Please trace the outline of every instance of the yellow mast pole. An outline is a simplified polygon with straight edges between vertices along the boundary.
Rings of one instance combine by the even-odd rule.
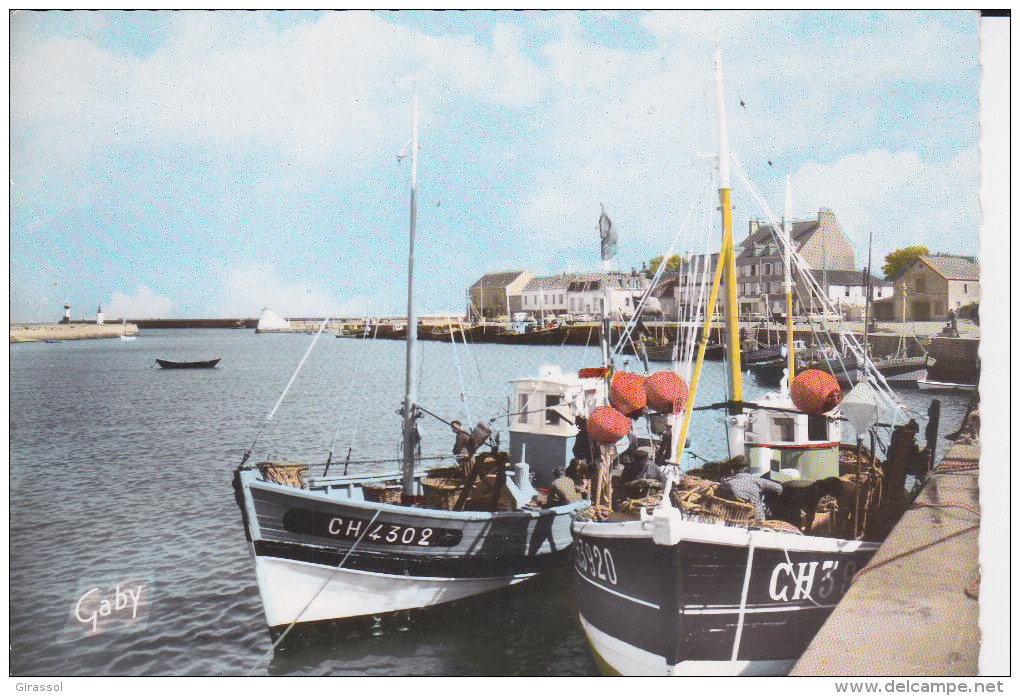
[[[722,77],[720,41],[717,37],[715,55],[716,95],[718,122],[720,191],[720,201],[723,231],[723,238],[720,263],[725,263],[727,352],[729,360],[729,382],[731,398],[730,415],[740,414],[742,408],[738,405],[742,400],[741,369],[736,290],[735,259],[732,229],[732,215],[729,160]]]

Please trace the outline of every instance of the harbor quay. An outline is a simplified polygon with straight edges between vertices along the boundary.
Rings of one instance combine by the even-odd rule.
[[[978,489],[980,445],[976,405],[973,401],[958,435],[921,490],[868,565],[858,571],[852,585],[789,674],[795,676],[977,676],[981,637],[979,627],[979,533],[981,516]]]
[[[10,324],[10,343],[57,341],[85,339],[118,338],[122,336],[135,336],[139,334],[139,327],[133,323],[110,323],[98,324],[91,322],[73,322],[71,323],[34,324],[23,323],[19,324]]]
[[[875,321],[867,333],[868,348],[873,356],[889,355],[902,349],[913,355],[927,354],[936,360],[930,371],[931,379],[960,383],[977,383],[980,327],[968,320],[959,320],[955,337],[946,335],[944,322]],[[10,343],[105,338],[136,335],[144,329],[253,329],[262,333],[314,333],[320,329],[325,318],[296,317],[288,319],[286,328],[258,329],[258,318],[131,319],[125,324],[119,318],[100,325],[90,321],[44,324],[10,323]],[[593,345],[598,342],[600,328],[597,322],[558,323],[536,331],[514,332],[504,322],[465,322],[460,317],[435,316],[419,318],[418,339],[423,340],[540,345]],[[324,331],[339,336],[404,340],[404,320],[398,317],[380,317],[367,320],[363,317],[329,318]],[[794,339],[808,344],[818,335],[852,334],[863,343],[864,321],[801,321],[794,324]],[[676,321],[642,321],[640,334],[646,345],[667,345],[676,334]],[[741,332],[763,344],[785,342],[785,331],[773,324],[750,321],[740,322]],[[625,324],[616,320],[611,327],[613,342],[617,341]],[[717,327],[711,331],[710,341],[721,341],[722,331]],[[636,347],[635,338],[623,351],[633,353]]]

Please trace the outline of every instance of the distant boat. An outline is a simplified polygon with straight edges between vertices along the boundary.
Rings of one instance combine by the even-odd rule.
[[[968,384],[956,383],[933,381],[925,379],[917,379],[917,387],[922,390],[941,391],[973,391],[977,386],[973,384]]]
[[[135,335],[131,335],[127,334],[126,323],[126,319],[122,319],[122,332],[119,338],[123,341],[133,341],[138,337]]]
[[[277,314],[268,308],[264,308],[257,323],[256,333],[267,332],[288,331],[291,326],[290,322]]]
[[[155,359],[160,367],[165,369],[214,368],[221,359],[215,359],[203,361],[173,361],[161,359]]]

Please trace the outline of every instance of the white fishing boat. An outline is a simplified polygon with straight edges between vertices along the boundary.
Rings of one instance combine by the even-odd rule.
[[[702,675],[783,674],[793,664],[877,549],[893,518],[902,511],[905,495],[894,462],[884,471],[861,442],[880,426],[900,440],[910,430],[892,428],[905,420],[888,385],[852,339],[850,344],[865,379],[844,398],[833,376],[816,370],[795,374],[792,353],[780,391],[746,402],[742,395],[729,178],[730,162],[726,139],[720,49],[716,43],[716,95],[719,123],[719,205],[724,239],[706,307],[713,309],[725,270],[728,389],[722,402],[699,408],[720,408],[724,413],[722,432],[717,435],[732,459],[692,471],[684,457],[711,318],[709,310],[687,388],[668,414],[671,442],[661,493],[607,510],[594,506],[589,520],[582,514],[572,523],[576,608],[601,671],[612,675]],[[792,317],[790,265],[799,262],[786,232],[779,241],[787,256],[787,318]],[[857,448],[842,443],[842,420],[848,419],[857,433]],[[775,230],[783,229],[769,210],[765,212]],[[792,345],[792,325],[787,321],[787,345]],[[745,485],[760,495],[740,495]]]
[[[123,341],[131,341],[136,340],[137,336],[133,334],[128,334],[127,331],[126,318],[122,320],[122,331],[119,338]]]
[[[391,474],[349,476],[328,458],[325,464],[248,463],[250,448],[234,474],[234,487],[252,557],[267,624],[279,643],[293,625],[429,607],[522,582],[566,559],[571,541],[569,525],[572,512],[588,504],[581,499],[550,506],[537,505],[526,453],[514,467],[507,452],[479,450],[489,439],[485,426],[475,428],[467,442],[477,453],[454,467],[425,470],[419,467],[417,419],[426,412],[417,395],[418,371],[415,331],[406,331],[405,391],[402,408],[402,457]],[[519,413],[512,442],[533,436],[546,443],[565,442],[577,431],[556,420],[561,417],[543,396],[536,417]],[[413,263],[416,220],[417,100],[415,96],[411,167],[407,326],[417,326],[413,289]],[[548,485],[553,472],[540,462],[535,468],[537,485]]]
[[[976,390],[976,385],[972,384],[956,383],[936,381],[925,379],[917,379],[917,387],[922,390],[931,391],[959,391],[970,392]]]

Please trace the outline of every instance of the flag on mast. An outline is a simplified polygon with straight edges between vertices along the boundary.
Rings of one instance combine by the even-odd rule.
[[[606,212],[603,204],[600,204],[602,210],[599,221],[599,227],[601,239],[601,257],[603,261],[607,261],[615,256],[617,249],[617,231]]]

